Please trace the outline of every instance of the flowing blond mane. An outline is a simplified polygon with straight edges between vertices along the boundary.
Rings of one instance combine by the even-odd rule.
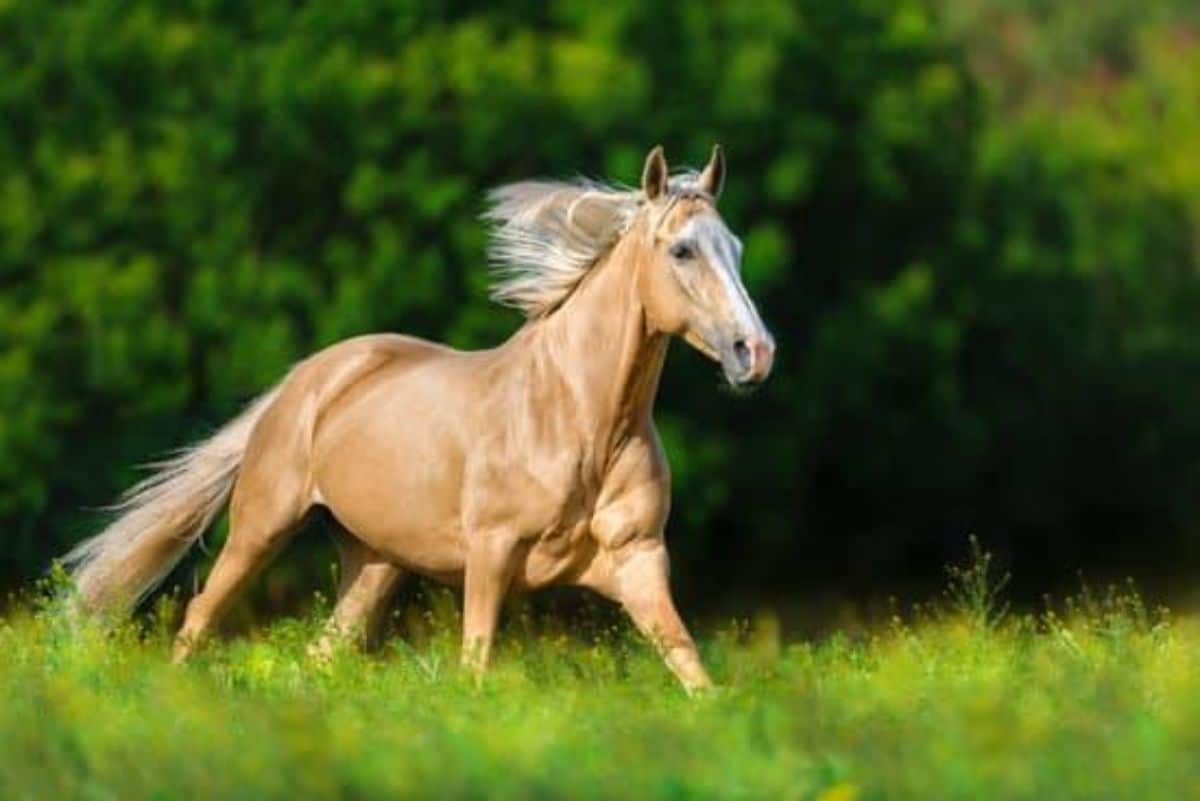
[[[493,227],[488,253],[493,282],[490,296],[497,302],[520,309],[527,317],[541,317],[559,306],[591,268],[628,231],[645,199],[642,191],[581,179],[570,181],[523,181],[501,186],[488,193],[489,207],[483,216]],[[674,195],[695,187],[696,173],[690,170],[671,178],[670,193]]]

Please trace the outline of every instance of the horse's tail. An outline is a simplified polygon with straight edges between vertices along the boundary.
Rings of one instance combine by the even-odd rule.
[[[119,516],[99,534],[80,543],[62,559],[71,574],[82,608],[117,613],[129,612],[160,584],[202,535],[228,499],[253,428],[279,391],[275,389],[255,400],[244,411],[209,438],[184,449],[168,459],[151,465],[155,472],[126,492],[112,508]]]

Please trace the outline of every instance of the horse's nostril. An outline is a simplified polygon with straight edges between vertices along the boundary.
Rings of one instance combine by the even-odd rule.
[[[752,351],[745,340],[738,340],[733,344],[734,353],[740,368],[744,371],[750,370],[752,366]]]

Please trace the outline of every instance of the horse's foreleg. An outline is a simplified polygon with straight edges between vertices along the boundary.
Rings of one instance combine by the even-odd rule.
[[[668,666],[688,691],[693,692],[711,687],[712,682],[702,665],[694,642],[676,609],[669,588],[669,558],[662,540],[634,541],[622,547],[615,557],[607,588],[627,612],[638,629],[651,640]]]
[[[386,611],[388,603],[405,576],[403,570],[379,556],[376,552],[343,531],[336,536],[341,566],[341,577],[336,606],[322,636],[312,648],[313,655],[326,658],[341,642],[351,641],[361,647],[366,646],[375,635]]]
[[[515,536],[497,533],[478,535],[468,548],[465,567],[464,584],[462,663],[480,676],[487,666],[500,610],[513,576],[519,554],[520,540]]]

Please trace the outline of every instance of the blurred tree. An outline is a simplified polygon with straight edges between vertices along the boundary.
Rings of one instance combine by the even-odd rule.
[[[661,141],[675,163],[701,160],[714,140],[727,145],[732,171],[723,210],[747,243],[745,274],[781,344],[776,377],[752,402],[729,397],[700,357],[680,353],[669,362],[659,416],[677,478],[672,536],[683,586],[726,594],[790,592],[797,578],[870,590],[939,576],[971,530],[1008,555],[1027,588],[1082,566],[1144,572],[1196,562],[1200,467],[1200,325],[1195,321],[1200,279],[1200,169],[1188,150],[1200,131],[1200,48],[1187,6],[1167,3],[1135,25],[1122,0],[1093,3],[1094,12],[979,0],[965,6],[910,0],[688,4],[669,2],[434,3],[362,0],[338,3],[92,1],[0,3],[0,513],[6,527],[0,581],[23,581],[99,523],[91,511],[135,479],[133,465],[210,430],[309,351],[353,334],[391,328],[476,348],[506,337],[520,320],[486,302],[481,195],[488,186],[521,177],[578,173],[633,181],[646,148]]]

